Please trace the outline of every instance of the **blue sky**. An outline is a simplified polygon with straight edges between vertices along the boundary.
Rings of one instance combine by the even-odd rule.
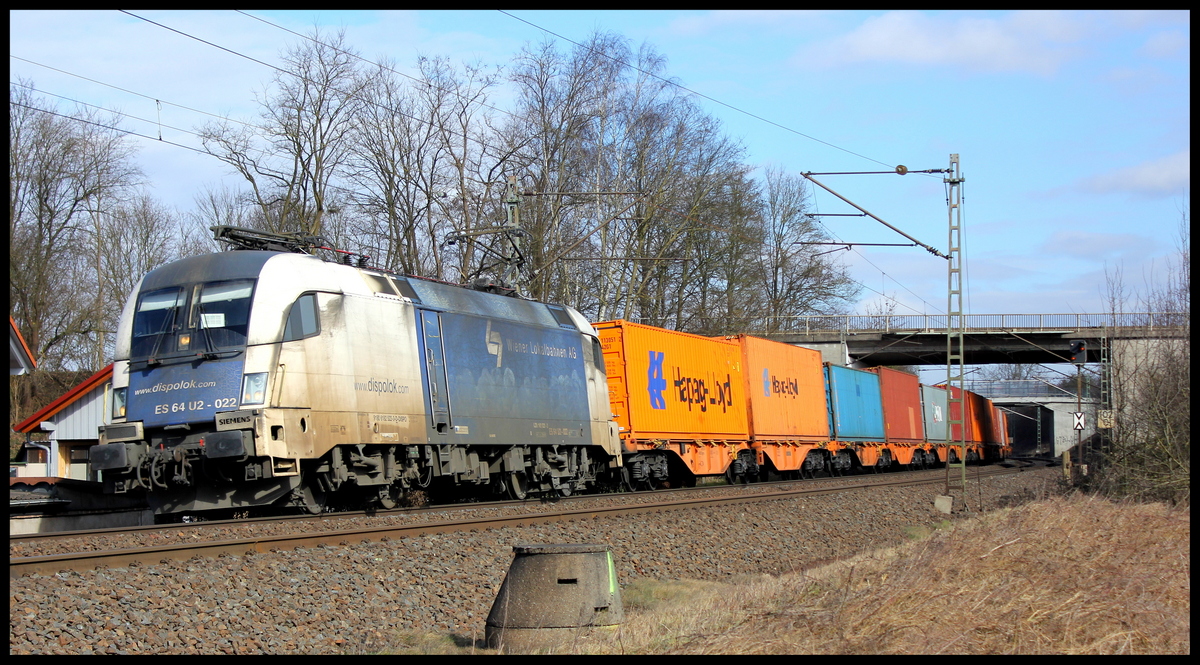
[[[369,59],[390,58],[408,72],[419,56],[445,56],[459,63],[507,64],[525,43],[584,39],[594,29],[611,31],[650,45],[667,58],[667,73],[701,97],[696,101],[745,144],[749,164],[781,167],[792,173],[947,168],[951,152],[960,155],[964,185],[966,304],[970,314],[1103,312],[1105,272],[1119,266],[1135,288],[1162,276],[1177,247],[1179,220],[1190,208],[1190,27],[1188,12],[650,11],[254,11],[138,11],[134,14],[269,64],[299,38],[251,16],[297,31],[345,27],[348,43]],[[189,131],[211,119],[196,110],[250,121],[256,114],[255,99],[272,77],[266,66],[116,11],[10,11],[10,81],[31,80],[40,91],[124,112],[150,121],[125,120],[123,128],[157,137],[161,120],[164,140],[200,147]],[[857,311],[879,310],[891,297],[896,314],[941,313],[946,307],[946,262],[914,247],[861,247],[837,253],[865,288]],[[818,176],[823,183],[912,236],[944,251],[947,244],[947,212],[942,177],[911,175]],[[207,185],[241,185],[216,159],[154,140],[135,140],[154,197],[184,210]],[[824,222],[839,240],[893,244],[907,241],[871,219],[826,217]],[[814,200],[821,213],[858,212],[819,189]]]

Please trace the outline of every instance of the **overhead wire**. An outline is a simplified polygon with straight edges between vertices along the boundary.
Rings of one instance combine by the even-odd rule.
[[[512,18],[577,46],[611,59],[625,66],[712,102],[776,127],[858,157],[890,168],[891,165],[830,143],[739,108],[690,89],[675,82],[639,68],[629,63],[592,49],[561,35],[503,10],[497,10]],[[287,70],[231,49],[141,16],[125,10],[118,10],[130,16],[188,38],[286,74]],[[256,16],[239,10],[234,10],[248,17],[279,29],[333,49],[344,54],[372,64],[415,81],[420,81],[415,78],[391,68],[322,42],[312,37],[306,36]],[[15,56],[9,56],[19,60],[103,85],[160,102],[160,99],[108,84],[39,63]],[[261,127],[174,103],[164,102],[170,105],[252,127],[261,129]],[[862,258],[884,275],[928,305],[923,299],[880,268],[868,259],[860,252],[855,250]],[[372,102],[384,109],[419,122],[431,123],[421,118],[409,115],[376,102]],[[873,292],[915,311],[915,309],[867,286],[856,280],[852,280]],[[206,151],[164,140],[160,136],[159,141],[191,150],[203,154],[213,154]],[[154,140],[155,138],[115,127],[108,128],[133,135]],[[512,113],[487,105],[483,105],[496,111],[512,115]],[[332,188],[349,192],[350,190],[330,184]],[[172,127],[173,129],[197,136],[191,132]],[[153,122],[140,118],[128,116],[144,122]],[[65,99],[69,98],[53,95]]]
[[[885,277],[890,279],[906,291],[913,295],[924,304],[932,308],[939,314],[944,314],[944,312],[924,299],[919,295],[900,282],[874,263],[861,252],[852,249],[852,251],[877,270]],[[915,308],[892,297],[883,292],[877,291],[858,280],[852,280],[852,281],[896,304],[907,308],[919,314],[925,314],[925,312],[919,312]],[[827,225],[819,219],[819,216],[812,217],[816,223],[824,227],[831,236],[837,240],[841,240],[839,236]],[[817,207],[815,201],[813,207]]]
[[[60,69],[24,58],[10,54],[10,58],[77,78],[133,95],[197,113],[245,125],[254,128],[260,128],[255,125],[217,114],[178,104],[101,81]]]
[[[203,137],[189,130],[162,124],[161,121],[151,120],[132,115],[128,113],[85,102],[54,93],[44,90],[40,90],[31,86],[19,83],[11,83],[15,85],[34,91],[60,99],[84,106],[101,110],[116,114],[123,118],[127,118],[163,127],[187,134],[199,138]],[[156,139],[165,143],[160,134]],[[109,129],[120,129],[115,127],[109,127]],[[35,108],[26,106],[24,108]]]
[[[30,106],[16,102],[9,101],[11,105],[44,113],[62,118],[96,126],[106,129],[144,138],[193,151],[205,155],[211,154],[199,149],[152,136],[81,118],[66,115],[45,109]]]
[[[584,45],[560,34],[503,10],[496,10],[507,16],[576,46],[611,59],[636,71],[747,116],[808,139],[889,168],[894,166],[825,141],[796,130],[686,87],[674,81],[664,78]],[[860,256],[887,277],[926,304],[941,312],[914,292],[874,264],[860,252],[853,250]],[[880,293],[886,298],[911,309],[915,309]],[[931,173],[920,173],[929,177],[937,177]],[[874,291],[861,282],[857,282],[865,288]]]
[[[822,140],[781,124],[691,89],[676,82],[662,77],[604,53],[588,47],[560,34],[529,21],[504,10],[496,10],[504,15],[579,47],[613,60],[634,70],[724,107],[784,130],[835,149],[889,168],[894,166]]]

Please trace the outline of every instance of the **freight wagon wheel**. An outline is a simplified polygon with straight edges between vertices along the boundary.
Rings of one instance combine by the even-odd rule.
[[[508,494],[513,500],[524,500],[528,495],[528,485],[524,472],[510,472],[506,483]]]
[[[748,476],[744,473],[734,473],[733,466],[732,463],[726,470],[725,474],[727,482],[730,486],[738,483],[745,484],[749,483]]]

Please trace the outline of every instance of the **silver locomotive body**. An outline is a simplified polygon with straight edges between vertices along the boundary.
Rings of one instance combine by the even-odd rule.
[[[184,259],[149,273],[129,298],[121,319],[114,372],[114,417],[91,452],[91,467],[101,471],[108,492],[146,489],[156,512],[166,514],[288,505],[319,513],[328,504],[393,507],[410,492],[441,488],[459,492],[478,489],[523,497],[529,492],[565,494],[583,491],[614,476],[620,461],[618,440],[611,419],[602,357],[594,328],[570,308],[327,262],[310,255],[242,249]]]

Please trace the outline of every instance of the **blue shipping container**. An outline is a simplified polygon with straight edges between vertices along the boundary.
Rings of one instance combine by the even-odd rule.
[[[825,368],[831,430],[834,439],[840,441],[885,441],[885,436],[881,392],[879,375],[869,372],[826,364]]]

